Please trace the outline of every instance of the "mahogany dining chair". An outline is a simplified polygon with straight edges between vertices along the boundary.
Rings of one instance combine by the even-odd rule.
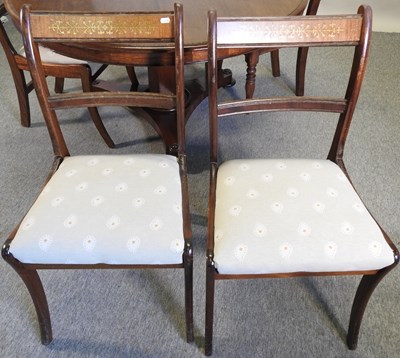
[[[54,152],[53,168],[40,194],[20,223],[3,245],[2,256],[20,276],[30,293],[38,317],[42,344],[49,344],[52,340],[52,330],[48,305],[38,270],[60,269],[60,280],[64,269],[183,269],[183,275],[179,279],[185,295],[186,337],[188,342],[193,341],[193,302],[192,295],[193,267],[192,236],[189,207],[185,144],[185,105],[183,49],[183,7],[179,4],[174,4],[174,11],[121,13],[81,13],[31,12],[28,5],[23,6],[21,14],[21,25],[29,68],[52,143]],[[91,87],[86,91],[50,94],[45,76],[46,72],[40,56],[39,46],[42,41],[85,42],[128,42],[132,45],[114,53],[113,60],[128,62],[130,51],[135,45],[152,44],[164,47],[175,56],[175,93],[168,94],[130,91],[91,92]],[[80,107],[94,108],[99,106],[148,107],[164,110],[176,110],[178,125],[177,156],[160,153],[142,153],[134,150],[129,154],[70,155],[57,115],[56,110]],[[57,31],[57,27],[83,29],[90,22],[91,31]]]
[[[281,278],[310,276],[363,275],[356,292],[351,312],[347,342],[349,349],[356,348],[362,318],[371,294],[384,276],[398,264],[399,255],[396,247],[369,212],[354,187],[344,164],[343,152],[365,71],[370,41],[372,14],[370,6],[361,6],[356,15],[336,16],[257,18],[219,18],[214,10],[209,13],[209,59],[208,63],[210,148],[210,175],[206,285],[205,354],[210,356],[212,349],[214,311],[219,312],[214,306],[215,285],[217,280]],[[325,84],[326,93],[301,97],[291,94],[281,97],[262,96],[256,99],[218,100],[217,74],[218,50],[233,48],[277,48],[306,47],[321,47],[320,57],[326,48],[335,47],[343,54],[349,54],[349,46],[354,48],[353,62],[350,71],[336,74],[346,80],[347,88],[342,96],[336,97],[337,89]],[[257,159],[250,155],[252,142],[241,138],[236,131],[228,130],[230,120],[245,120],[247,127],[246,136],[254,127],[259,131],[272,120],[285,128],[288,119],[294,118],[298,126],[310,125],[311,113],[321,122],[333,120],[336,126],[328,155],[301,159],[280,157],[273,158],[257,153]],[[242,160],[220,147],[221,138],[244,144],[240,154]],[[288,133],[282,145],[291,146],[294,134]],[[272,132],[265,130],[264,144],[268,146],[268,136]],[[323,67],[318,78],[322,81],[324,73]],[[328,126],[319,132],[321,136],[328,130]]]

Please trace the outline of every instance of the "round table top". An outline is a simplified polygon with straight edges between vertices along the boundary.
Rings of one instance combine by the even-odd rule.
[[[33,10],[54,11],[114,12],[129,11],[159,11],[172,10],[175,2],[183,3],[184,19],[184,37],[185,47],[193,47],[204,46],[207,42],[207,14],[208,10],[216,10],[219,16],[280,16],[297,15],[302,14],[309,0],[194,0],[145,0],[141,1],[123,0],[112,1],[108,0],[22,0],[4,0],[4,3],[11,17],[18,23],[20,9],[24,3],[30,3]]]
[[[207,48],[207,14],[209,10],[216,10],[219,16],[294,16],[302,14],[309,0],[176,0],[145,0],[141,1],[127,0],[27,0],[4,0],[5,6],[15,24],[19,28],[19,10],[26,2],[31,5],[32,10],[51,11],[61,11],[70,12],[75,11],[96,12],[163,11],[172,10],[175,2],[183,3],[184,27],[184,58],[185,64],[206,61],[208,53]],[[59,53],[72,57],[94,62],[121,65],[126,65],[129,63],[122,62],[114,55],[122,44],[105,43],[101,44],[85,43],[70,43],[66,44],[60,43],[53,43],[46,45]],[[130,47],[129,65],[144,65],[148,66],[169,65],[173,64],[174,58],[172,53],[164,48],[146,48],[134,46]],[[224,50],[218,53],[221,59],[239,55],[250,51],[250,49]]]

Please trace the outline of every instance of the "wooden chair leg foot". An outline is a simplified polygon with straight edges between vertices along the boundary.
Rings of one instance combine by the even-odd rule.
[[[394,264],[379,271],[374,275],[365,275],[363,276],[359,285],[354,299],[350,317],[348,333],[347,338],[347,345],[350,350],[355,350],[357,346],[359,333],[362,319],[367,305],[372,294],[379,283],[389,271],[397,265],[397,261]]]
[[[25,284],[29,292],[35,307],[36,313],[38,318],[41,338],[41,343],[46,346],[52,342],[52,330],[49,310],[47,301],[41,281],[39,276],[36,270],[29,270],[24,268],[19,264],[15,264],[11,261],[7,260],[19,275]]]
[[[210,262],[207,263],[206,282],[206,307],[205,330],[205,355],[209,357],[212,353],[213,326],[214,304],[215,280],[214,276],[215,270],[214,265]]]
[[[279,77],[280,75],[280,65],[279,54],[279,50],[274,50],[273,52],[272,50],[270,54],[271,58],[271,63],[272,73],[274,77]]]
[[[7,243],[3,245],[2,252],[2,256],[7,263],[16,271],[26,286],[29,292],[35,307],[39,323],[42,344],[47,345],[51,343],[52,339],[52,332],[50,316],[47,300],[40,278],[36,270],[30,270],[25,267],[9,253],[9,246]]]
[[[28,93],[26,92],[24,93],[20,93],[16,96],[18,96],[19,107],[20,113],[20,121],[22,126],[25,127],[30,127],[31,125],[30,107],[29,102]]]
[[[193,316],[193,256],[191,248],[185,255],[184,262],[185,268],[184,266],[185,284],[185,301],[186,323],[186,337],[188,344],[194,341]]]
[[[306,66],[308,54],[308,50],[310,50],[306,47],[300,47],[298,50],[297,60],[296,65],[296,95],[299,96],[304,96],[305,76]]]
[[[256,68],[259,61],[260,51],[256,50],[249,53],[245,55],[245,60],[247,64],[246,77],[245,89],[246,95],[246,99],[250,99],[253,98],[254,93],[255,89],[256,77]]]
[[[29,98],[28,96],[30,91],[27,85],[25,78],[24,72],[21,70],[16,70],[12,72],[13,76],[14,84],[16,89],[20,113],[20,119],[22,127],[30,127],[31,123],[30,110]]]
[[[57,77],[55,78],[55,82],[54,91],[57,93],[63,93],[64,88],[64,84],[65,80],[64,78]]]
[[[92,120],[101,136],[109,148],[115,148],[115,144],[106,129],[104,125],[98,112],[97,108],[93,107],[92,108],[88,108],[91,116]]]
[[[137,77],[136,74],[134,66],[126,66],[126,70],[131,82],[131,90],[135,91],[137,90],[139,86],[139,82]]]
[[[52,332],[51,323],[47,300],[44,291],[41,281],[38,274],[36,270],[26,270],[25,268],[24,272],[18,272],[20,276],[24,282],[29,291],[35,307],[38,318],[40,330],[41,337],[41,341],[43,345],[47,345],[51,343],[52,339]]]

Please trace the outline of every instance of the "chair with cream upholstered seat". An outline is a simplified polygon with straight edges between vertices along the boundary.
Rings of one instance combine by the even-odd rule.
[[[274,18],[219,18],[214,10],[209,13],[209,58],[208,65],[210,140],[210,178],[207,256],[205,353],[210,356],[212,349],[215,281],[225,279],[276,278],[304,276],[363,275],[353,303],[347,340],[349,349],[356,349],[360,324],[370,296],[381,279],[398,263],[399,257],[397,249],[368,211],[352,184],[343,161],[343,150],[365,72],[371,32],[371,9],[362,5],[357,15],[339,16],[314,16]],[[325,47],[335,47],[347,54],[349,45],[355,49],[350,75],[346,74],[343,79],[348,81],[346,93],[340,97],[332,97],[336,90],[326,85],[326,92],[313,97],[286,96],[239,100],[218,100],[217,52],[221,48],[276,48],[278,44],[280,48],[321,46],[321,57]],[[262,131],[262,125],[272,119],[284,128],[287,117],[294,118],[298,126],[313,125],[307,122],[308,117],[299,112],[317,112],[321,120],[328,120],[326,112],[335,119],[336,128],[328,155],[308,159],[283,158],[271,159],[264,155],[259,158],[246,157],[246,151],[250,149],[251,119],[257,120],[257,130]],[[235,159],[232,154],[223,152],[219,144],[221,136],[245,145],[240,153],[241,159]],[[241,139],[238,132],[226,125],[233,116],[236,122],[242,118],[246,124],[247,141]],[[291,129],[283,139],[290,146],[296,133]],[[270,128],[265,133],[264,145],[268,146],[268,136],[272,134]],[[324,73],[321,69],[319,78],[323,78]],[[228,158],[221,163],[221,157]]]
[[[21,23],[29,67],[52,142],[55,156],[53,168],[44,187],[34,204],[3,246],[2,256],[18,273],[28,288],[35,306],[40,325],[42,344],[49,344],[53,339],[47,300],[37,270],[46,269],[155,269],[162,268],[183,269],[182,286],[185,293],[186,333],[188,343],[193,340],[192,287],[192,250],[185,149],[183,38],[182,30],[183,16],[182,6],[175,4],[174,11],[130,13],[50,13],[30,12],[29,6],[23,6]],[[94,23],[102,23],[106,16],[108,25],[114,27],[114,31],[105,32],[99,27],[97,32],[76,34],[61,41],[107,41],[136,43],[140,42],[163,44],[172,56],[171,63],[175,62],[176,80],[176,93],[166,94],[147,92],[76,92],[50,95],[38,46],[41,41],[57,41],[63,36],[50,30],[53,20],[67,25],[90,20]],[[177,155],[149,153],[138,153],[107,155],[70,155],[54,109],[97,106],[150,107],[165,110],[176,110],[178,127]],[[116,62],[129,59],[129,51],[120,51],[114,55]]]

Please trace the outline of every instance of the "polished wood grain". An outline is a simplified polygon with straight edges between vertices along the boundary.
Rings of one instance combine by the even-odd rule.
[[[302,13],[307,4],[307,0],[253,0],[249,1],[227,0],[183,0],[179,1],[183,6],[185,12],[184,25],[185,47],[198,47],[205,46],[207,42],[207,11],[213,9],[223,16],[277,16],[298,15]],[[149,0],[143,1],[121,0],[116,1],[102,0],[93,0],[89,1],[75,0],[29,0],[32,10],[57,11],[107,12],[148,11],[160,11],[173,6],[175,0]],[[18,21],[19,17],[19,12],[23,4],[27,2],[26,0],[4,0],[5,5],[12,18]]]
[[[219,47],[237,47],[241,48],[250,47],[267,47],[285,45],[285,47],[297,47],[299,41],[306,46],[316,43],[344,43],[353,44],[358,42],[360,38],[360,30],[362,22],[361,18],[357,16],[350,16],[338,18],[331,17],[323,18],[309,16],[306,27],[304,24],[304,17],[282,17],[272,21],[264,18],[254,18],[247,20],[243,20],[235,18],[222,18],[218,23],[218,27],[219,31],[217,37]]]
[[[254,0],[250,1],[234,0],[181,0],[184,10],[185,63],[203,61],[207,60],[207,11],[213,9],[223,16],[282,16],[302,14],[307,4],[307,0]],[[173,6],[175,0],[149,0],[143,1],[121,0],[117,1],[101,0],[82,1],[78,0],[29,0],[32,10],[53,11],[113,12],[140,11],[161,11],[166,8]],[[112,61],[105,51],[99,51],[97,46],[86,47],[86,52],[78,46],[74,51],[70,47],[66,51],[73,55],[79,55],[89,60],[95,60],[106,64]],[[159,53],[153,49],[150,53],[139,55],[129,61],[137,65],[166,64],[171,62],[171,57],[165,56],[161,58]],[[19,11],[26,0],[5,0],[4,4],[15,23],[19,26]],[[224,57],[235,56],[239,51],[232,51],[224,53]],[[105,47],[113,48],[111,44]]]

